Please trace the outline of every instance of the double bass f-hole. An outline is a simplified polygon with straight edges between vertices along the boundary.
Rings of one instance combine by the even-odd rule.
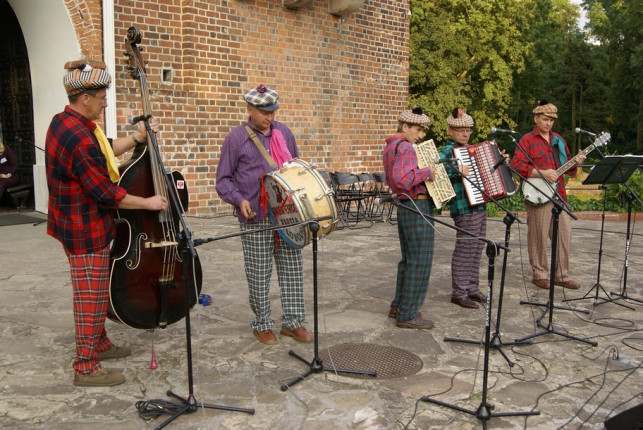
[[[147,144],[136,147],[131,158],[119,168],[121,175],[118,185],[124,188],[133,195],[148,197],[159,195],[166,197],[172,203],[166,212],[139,210],[116,210],[117,226],[113,249],[124,252],[113,254],[110,278],[110,306],[109,317],[135,328],[146,329],[163,328],[185,317],[185,297],[189,296],[189,307],[194,306],[201,290],[202,275],[200,261],[196,252],[188,264],[181,259],[181,247],[187,246],[179,239],[185,236],[180,223],[188,204],[187,188],[184,179],[179,172],[172,171],[168,172],[164,166],[155,133],[150,128],[149,120],[152,116],[147,84],[146,65],[138,46],[142,38],[138,28],[130,27],[127,33],[126,41],[128,69],[133,78],[139,82],[142,98],[143,114],[133,118],[137,121],[144,121],[148,136]],[[183,185],[177,189],[177,182]],[[190,289],[187,296],[185,287]]]

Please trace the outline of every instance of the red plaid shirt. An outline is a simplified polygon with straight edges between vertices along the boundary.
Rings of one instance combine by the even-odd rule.
[[[539,170],[554,169],[558,169],[561,165],[559,158],[559,152],[557,147],[552,148],[551,144],[554,136],[564,141],[562,137],[556,133],[550,131],[549,141],[546,141],[540,134],[536,126],[532,131],[524,135],[521,139],[511,161],[511,168],[513,169],[523,177],[529,178],[534,169],[533,165],[525,154],[525,151],[533,161]],[[560,175],[557,180],[558,186],[558,191],[561,197],[566,200],[566,194],[564,176]],[[571,177],[575,177],[577,172],[577,165],[565,172]],[[571,158],[569,149],[565,142],[565,148],[567,155],[567,162]]]
[[[413,198],[421,194],[428,194],[424,181],[431,179],[432,171],[430,167],[418,169],[417,155],[414,146],[400,135],[396,135],[386,139],[386,145],[382,153],[386,182],[394,194],[407,194]]]
[[[106,160],[93,133],[95,124],[66,105],[65,111],[58,114],[52,119],[46,138],[46,164],[49,193],[47,233],[61,242],[66,251],[72,254],[84,254],[93,253],[108,246],[114,235],[114,210],[126,194],[126,190],[111,182],[106,165]]]

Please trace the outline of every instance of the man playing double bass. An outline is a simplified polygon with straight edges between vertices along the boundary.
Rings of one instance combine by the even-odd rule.
[[[120,179],[115,158],[147,140],[144,124],[140,123],[138,131],[131,135],[110,141],[95,121],[99,120],[107,103],[106,92],[112,81],[102,62],[88,60],[80,60],[65,64],[66,74],[62,80],[70,103],[62,112],[53,117],[46,136],[46,164],[49,195],[47,233],[61,242],[69,261],[72,281],[76,352],[73,384],[79,386],[111,386],[124,383],[124,374],[103,369],[101,360],[125,357],[131,354],[130,348],[115,346],[106,335],[105,321],[109,305],[110,255],[110,244],[115,234],[114,209],[144,209],[154,211],[165,211],[168,207],[168,201],[160,195],[145,198],[129,194],[115,183]]]

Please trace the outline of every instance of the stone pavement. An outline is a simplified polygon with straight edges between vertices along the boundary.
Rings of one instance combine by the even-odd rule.
[[[173,429],[404,429],[482,429],[483,421],[474,414],[482,402],[484,379],[484,348],[475,342],[485,339],[485,309],[465,310],[450,303],[450,261],[455,232],[438,224],[434,267],[423,315],[437,323],[432,331],[397,329],[387,314],[394,287],[399,250],[395,225],[378,222],[370,228],[338,230],[318,242],[319,351],[349,343],[396,347],[420,357],[424,366],[414,375],[390,379],[346,377],[329,372],[315,373],[284,392],[279,386],[309,369],[307,365],[288,355],[290,349],[312,360],[315,346],[281,337],[275,346],[262,345],[253,338],[239,238],[212,241],[197,248],[203,268],[203,292],[213,297],[210,306],[196,305],[191,313],[195,399],[202,403],[255,409],[254,415],[234,411],[203,409],[179,417],[166,427]],[[599,281],[604,290],[591,288],[597,283],[600,221],[574,221],[572,276],[583,285],[578,291],[555,288],[552,334],[534,324],[547,308],[520,304],[521,300],[547,303],[549,293],[532,285],[526,249],[526,224],[512,225],[500,326],[496,327],[498,294],[502,272],[502,254],[494,260],[493,299],[490,331],[500,335],[501,342],[489,352],[486,398],[494,414],[508,414],[539,410],[540,416],[493,416],[485,422],[490,429],[602,429],[605,419],[642,403],[641,359],[643,316],[640,303],[628,299],[594,306],[595,290],[601,299],[621,288],[625,251],[625,222],[607,222]],[[106,324],[113,342],[132,346],[133,356],[105,363],[106,367],[123,371],[128,382],[113,388],[82,388],[71,385],[74,342],[70,280],[67,261],[59,243],[46,235],[46,224],[0,227],[0,257],[4,268],[0,277],[0,386],[0,429],[151,429],[162,424],[167,414],[148,422],[137,416],[136,401],[167,398],[166,390],[187,396],[188,384],[185,327],[183,320],[157,331],[136,330],[111,321]],[[629,298],[643,298],[641,236],[634,227],[628,262],[627,283]],[[231,215],[217,218],[189,218],[194,239],[207,239],[239,231]],[[312,245],[304,249],[308,328],[313,329]],[[499,218],[488,221],[488,237],[503,244],[506,227]],[[589,292],[590,298],[569,303],[590,313],[558,309],[566,298],[578,298]],[[273,317],[278,320],[281,314],[275,274],[272,293]],[[531,345],[511,346],[512,340],[540,332]],[[428,397],[474,412],[470,413],[419,400]],[[488,259],[484,256],[480,274],[482,286],[488,286]],[[475,343],[445,342],[445,337],[468,339]],[[159,368],[149,369],[153,347]],[[611,361],[617,350],[622,362]],[[558,332],[582,339],[569,339]],[[580,340],[599,343],[595,347]],[[438,218],[451,224],[449,217]]]

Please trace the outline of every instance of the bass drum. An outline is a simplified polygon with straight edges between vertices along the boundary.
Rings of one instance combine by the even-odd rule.
[[[267,173],[264,177],[264,185],[266,193],[268,206],[268,218],[274,225],[286,225],[318,218],[320,227],[318,235],[323,236],[330,234],[336,227],[338,219],[338,213],[332,190],[314,167],[302,160],[295,159],[285,164],[277,171]],[[295,248],[302,248],[312,242],[312,232],[307,224],[277,230],[282,239],[291,246]]]

